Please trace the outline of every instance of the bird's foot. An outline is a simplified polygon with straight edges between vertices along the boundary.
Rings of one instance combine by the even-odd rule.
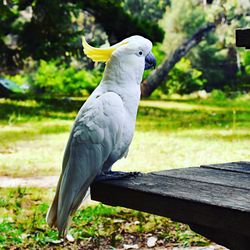
[[[114,171],[110,171],[106,173],[104,173],[102,174],[97,176],[95,180],[96,181],[115,180],[118,180],[128,178],[140,176],[143,175],[139,172],[128,172]]]

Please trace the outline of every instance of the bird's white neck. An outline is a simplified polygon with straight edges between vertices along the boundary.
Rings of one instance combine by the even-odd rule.
[[[103,80],[106,81],[119,81],[119,84],[126,84],[126,85],[130,84],[134,84],[138,85],[141,83],[144,70],[144,65],[134,65],[133,62],[129,61],[121,61],[115,57],[112,57],[110,61],[107,62],[105,69]]]
[[[143,70],[133,67],[129,65],[120,64],[119,62],[115,63],[112,60],[112,63],[108,63],[105,69],[104,76],[99,86],[99,90],[102,92],[107,92],[112,91],[119,95],[123,101],[124,106],[130,116],[131,116],[135,121],[141,94],[140,89],[140,85],[142,78]]]

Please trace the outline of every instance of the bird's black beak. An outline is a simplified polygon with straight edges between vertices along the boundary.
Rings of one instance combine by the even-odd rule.
[[[156,64],[156,60],[153,54],[150,52],[145,58],[145,68],[144,68],[145,70],[149,69],[153,67],[155,68]]]

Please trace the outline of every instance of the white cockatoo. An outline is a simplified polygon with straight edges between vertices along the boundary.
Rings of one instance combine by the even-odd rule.
[[[127,155],[129,147],[134,133],[136,118],[140,96],[140,85],[144,70],[155,66],[156,62],[154,57],[151,52],[152,44],[149,40],[137,35],[128,38],[108,48],[95,48],[89,45],[83,37],[83,41],[84,53],[95,62],[106,62],[104,75],[100,83],[81,108],[77,116],[74,124],[66,147],[62,166],[62,170],[53,202],[47,214],[47,223],[51,226],[57,227],[60,237],[65,237],[67,229],[72,215],[80,205],[87,192],[91,184],[96,178],[105,179],[115,179],[133,175],[133,173],[119,172],[112,172],[110,167],[118,160]]]

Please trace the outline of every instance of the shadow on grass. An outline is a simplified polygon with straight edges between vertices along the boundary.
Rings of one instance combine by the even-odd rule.
[[[169,130],[195,128],[226,128],[245,127],[250,127],[250,112],[248,109],[244,110],[238,110],[224,109],[216,111],[205,109],[195,109],[184,110],[172,108],[168,109],[160,107],[141,106],[139,109],[137,121],[137,129],[145,131],[152,130]],[[36,101],[32,100],[20,101],[5,99],[7,100],[0,100],[0,122],[9,124],[26,122],[32,120],[40,121],[47,118],[51,120],[73,120],[84,101],[77,101],[65,99],[63,100],[56,100]],[[61,125],[63,126],[58,125],[58,127],[48,128],[46,132],[46,128],[40,128],[40,133],[54,133],[65,131],[67,130],[67,126]]]
[[[186,99],[167,98],[163,100],[167,102],[174,102],[178,103],[187,104],[201,105],[213,107],[233,108],[243,109],[248,110],[246,109],[250,110],[250,105],[249,98],[243,99],[238,99],[236,98],[232,99],[228,98],[222,99],[217,99],[209,98],[205,99],[195,98],[190,98],[190,97]],[[153,100],[156,101],[158,100]]]
[[[137,129],[145,131],[152,130],[164,130],[179,129],[202,128],[231,128],[235,129],[237,127],[250,127],[250,111],[240,111],[234,112],[231,110],[214,111],[202,110],[187,110],[171,109],[167,109],[152,107],[140,107],[139,109],[137,123]]]
[[[85,101],[75,101],[66,99],[64,100],[50,100],[36,101],[32,100],[20,101],[7,99],[5,100],[2,99],[0,102],[0,120],[12,122],[14,120],[26,121],[32,118],[41,118],[64,119],[70,119],[74,118],[77,112]]]
[[[38,136],[50,134],[55,134],[67,132],[69,133],[70,129],[70,125],[64,124],[58,124],[54,123],[48,126],[48,124],[43,124],[35,125],[31,128],[25,128],[20,130],[14,131],[16,130],[8,131],[1,131],[0,136],[0,140],[3,147],[5,143],[9,144],[10,142],[14,142],[20,140],[28,141],[29,140],[33,140],[37,138]]]

